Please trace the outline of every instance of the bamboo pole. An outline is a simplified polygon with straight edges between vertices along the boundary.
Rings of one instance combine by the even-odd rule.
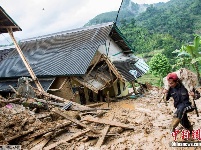
[[[44,93],[44,90],[37,78],[34,73],[31,67],[26,58],[22,52],[20,47],[17,42],[14,36],[11,28],[7,28],[7,30],[10,36],[13,41],[17,51],[18,51],[19,54],[21,58],[29,73],[36,85],[39,91],[43,91]]]

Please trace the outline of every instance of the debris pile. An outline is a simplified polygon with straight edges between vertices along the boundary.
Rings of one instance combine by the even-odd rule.
[[[153,87],[142,96],[136,99],[120,100],[117,102],[109,102],[111,103],[103,102],[88,106],[82,106],[76,103],[76,108],[70,105],[66,110],[61,108],[64,108],[70,102],[58,102],[51,100],[40,99],[41,103],[46,101],[49,109],[42,109],[39,111],[35,111],[35,109],[23,106],[21,102],[24,100],[13,101],[17,99],[9,99],[9,100],[1,98],[0,119],[1,123],[0,130],[0,145],[21,145],[23,149],[42,149],[46,150],[51,149],[59,149],[63,150],[74,149],[98,149],[105,150],[112,149],[110,150],[121,149],[147,149],[148,146],[151,149],[171,149],[169,144],[174,139],[170,133],[168,127],[172,118],[172,115],[174,111],[172,99],[166,106],[164,102],[160,101],[161,95],[161,89]],[[193,111],[189,116],[192,123],[194,121],[194,129],[200,129],[199,117],[198,119]],[[201,104],[201,100],[196,101],[198,108]],[[179,134],[177,140],[182,140]],[[13,103],[5,103],[5,101],[9,101]],[[178,128],[183,129],[180,125]]]

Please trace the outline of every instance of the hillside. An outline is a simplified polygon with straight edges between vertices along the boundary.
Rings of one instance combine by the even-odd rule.
[[[145,12],[147,7],[149,7],[149,5],[147,4],[140,4],[134,3],[130,0],[124,0],[122,4],[120,12],[118,18],[118,22],[121,22],[121,20],[127,20],[128,22],[133,18],[137,17],[140,13]],[[88,26],[96,24],[104,23],[109,22],[114,22],[116,19],[118,10],[116,11],[106,12],[98,15],[94,18],[93,18],[86,24],[83,26]]]
[[[171,0],[166,3],[158,3],[151,5],[140,5],[136,4],[129,0],[125,0],[123,4],[120,12],[117,24],[123,34],[127,39],[132,46],[135,51],[135,54],[148,53],[155,50],[162,50],[163,52],[171,61],[174,65],[174,60],[175,54],[171,53],[176,49],[180,49],[182,45],[193,41],[194,34],[201,34],[201,5],[200,0],[193,0],[195,1],[187,0]],[[100,23],[115,20],[115,12],[106,12],[108,13],[101,14],[90,20],[88,24]],[[135,11],[131,11],[131,8],[135,8]],[[133,7],[128,7],[132,5]],[[109,16],[112,14],[112,17]],[[140,8],[144,7],[144,9]]]

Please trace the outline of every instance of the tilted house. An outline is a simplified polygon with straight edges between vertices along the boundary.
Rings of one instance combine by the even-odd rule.
[[[134,56],[132,49],[117,27],[114,23],[106,23],[98,25],[71,30],[24,40],[19,43],[20,47],[37,77],[39,80],[45,91],[67,99],[72,98],[75,91],[76,87],[84,86],[85,97],[88,101],[89,97],[89,91],[93,91],[94,99],[96,99],[97,94],[105,95],[109,90],[110,96],[115,96],[119,95],[123,96],[128,94],[128,88],[127,90],[128,83],[133,81],[147,72],[149,68],[143,60]],[[17,85],[17,78],[24,76],[30,76],[26,68],[14,47],[13,50],[0,63],[0,94],[6,91],[9,91],[9,84],[16,88]],[[79,96],[76,98],[79,103]]]

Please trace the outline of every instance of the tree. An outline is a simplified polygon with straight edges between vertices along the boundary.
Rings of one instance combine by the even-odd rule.
[[[159,77],[160,79],[160,86],[162,85],[162,81],[163,77],[164,77],[170,72],[171,68],[171,66],[167,58],[163,54],[159,53],[152,57],[149,63],[150,71],[153,75]]]
[[[182,46],[180,50],[175,50],[175,52],[178,52],[178,56],[190,57],[190,61],[191,59],[190,64],[191,64],[193,68],[195,68],[197,75],[198,80],[200,85],[201,83],[199,68],[199,63],[201,63],[201,59],[200,48],[201,43],[200,36],[196,35],[195,35],[194,39],[193,44],[183,45]]]

